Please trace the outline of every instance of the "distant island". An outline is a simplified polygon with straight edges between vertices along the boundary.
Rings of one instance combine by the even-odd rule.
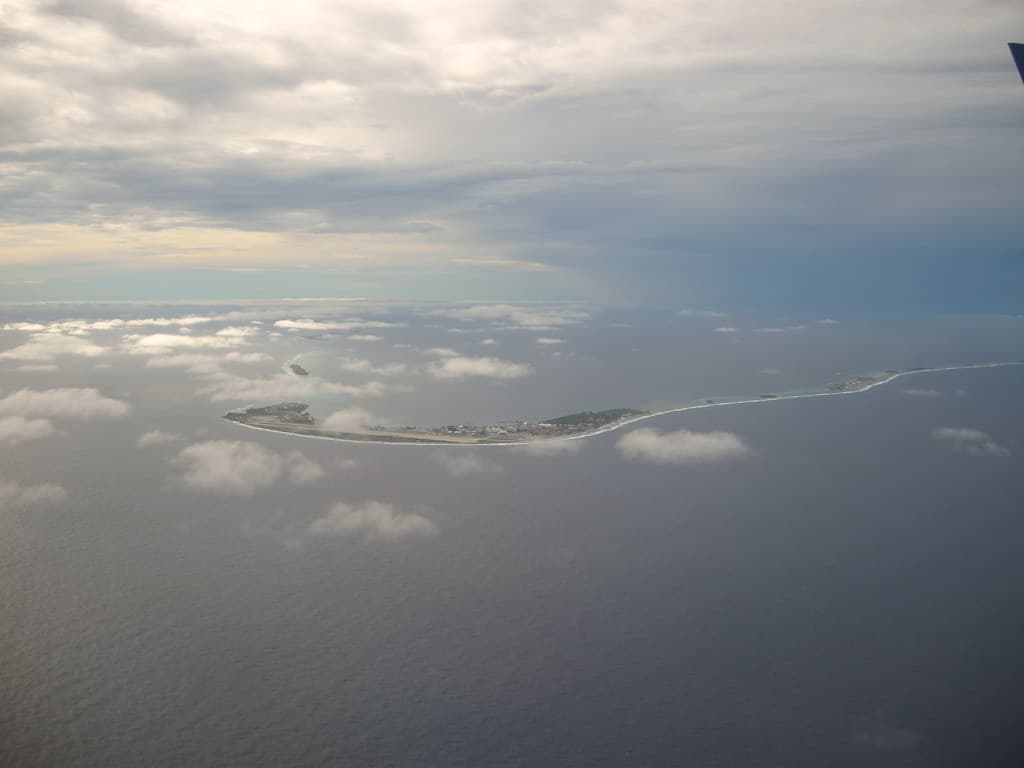
[[[223,418],[252,427],[302,435],[354,441],[441,444],[483,444],[520,443],[528,441],[581,436],[605,429],[626,420],[646,415],[649,411],[627,408],[621,408],[602,411],[584,411],[539,422],[519,421],[488,425],[455,424],[435,427],[405,426],[368,426],[359,430],[339,431],[326,429],[308,413],[308,404],[297,402],[282,402],[275,405],[252,407],[227,413]]]
[[[250,407],[229,412],[223,418],[245,426],[302,436],[362,442],[435,445],[523,444],[536,441],[579,438],[612,430],[642,420],[662,415],[709,407],[770,402],[792,399],[859,393],[901,377],[923,373],[1016,365],[1024,365],[1024,361],[972,363],[933,368],[917,367],[902,371],[887,370],[882,373],[858,376],[849,380],[827,384],[816,389],[734,397],[706,398],[682,406],[656,411],[622,408],[599,411],[582,411],[537,422],[511,421],[488,425],[455,424],[435,427],[405,426],[367,426],[345,431],[328,430],[308,412],[309,405],[299,402],[284,402],[273,405]],[[297,375],[306,375],[306,371],[293,364]]]

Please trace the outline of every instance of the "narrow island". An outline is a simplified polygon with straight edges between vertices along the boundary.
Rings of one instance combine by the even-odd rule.
[[[357,442],[371,442],[392,444],[453,445],[520,445],[536,441],[580,438],[613,430],[649,418],[696,409],[721,406],[773,402],[791,399],[860,393],[901,377],[924,373],[1017,365],[1024,365],[1024,361],[972,363],[930,368],[917,367],[902,371],[888,369],[882,373],[857,376],[849,380],[827,384],[816,389],[762,394],[755,396],[704,398],[685,405],[656,411],[622,408],[599,411],[582,411],[538,422],[511,421],[488,425],[455,424],[435,427],[375,425],[340,431],[327,429],[308,412],[308,403],[284,402],[273,405],[249,407],[228,412],[223,418],[244,426],[302,436]],[[307,375],[301,367],[297,375]]]
[[[369,442],[444,444],[497,444],[520,443],[536,440],[582,436],[606,429],[624,421],[646,415],[649,411],[627,408],[621,408],[602,411],[584,411],[538,422],[514,421],[490,425],[475,425],[459,424],[431,427],[409,426],[368,426],[357,430],[337,431],[326,429],[308,412],[308,404],[297,402],[283,402],[274,405],[254,407],[228,412],[223,418],[247,426],[295,434],[343,440]]]

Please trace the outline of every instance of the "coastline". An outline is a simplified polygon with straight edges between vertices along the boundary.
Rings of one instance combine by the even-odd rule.
[[[365,445],[369,444],[395,446],[428,447],[449,447],[464,448],[528,446],[549,443],[583,439],[615,431],[624,427],[661,416],[699,409],[736,405],[775,402],[803,398],[860,394],[903,377],[920,374],[1024,365],[1024,361],[1008,361],[926,368],[895,372],[860,388],[841,391],[827,391],[752,397],[748,399],[726,400],[715,402],[701,402],[647,413],[610,424],[588,432],[566,436],[519,441],[497,442],[452,442],[423,440],[404,441],[369,440],[342,438],[292,432],[253,425],[227,419],[233,424],[267,433],[275,433],[297,438],[327,440],[335,442]]]

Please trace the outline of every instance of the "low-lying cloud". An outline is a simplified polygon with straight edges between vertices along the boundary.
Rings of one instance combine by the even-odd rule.
[[[30,419],[20,416],[0,417],[0,442],[12,445],[22,442],[47,437],[56,433],[56,428],[49,419]]]
[[[727,317],[727,313],[717,311],[688,308],[677,310],[677,316],[683,317],[721,319]]]
[[[0,415],[34,416],[88,420],[98,418],[120,418],[129,414],[132,408],[127,402],[104,396],[96,388],[56,388],[43,390],[21,389],[0,398]]]
[[[359,373],[380,376],[396,376],[405,373],[408,367],[405,363],[382,364],[376,365],[369,360],[354,358],[340,358],[339,363],[340,369],[347,372]]]
[[[456,379],[468,377],[475,377],[501,379],[513,379],[529,376],[535,372],[531,365],[511,362],[492,357],[450,357],[427,365],[427,373],[437,379]]]
[[[110,353],[109,349],[86,338],[53,332],[33,333],[26,342],[15,347],[0,351],[0,359],[6,359],[34,363],[52,363],[58,356],[67,355],[91,358],[97,357]]]
[[[436,454],[436,459],[446,472],[454,477],[463,477],[476,474],[498,473],[502,471],[501,464],[481,458],[477,453],[469,452],[456,453],[458,454],[442,453]]]
[[[517,328],[537,330],[548,329],[580,324],[590,319],[589,313],[578,308],[570,306],[552,307],[534,307],[505,304],[493,304],[431,311],[430,315],[446,317],[452,319],[501,323]]]
[[[751,450],[741,437],[733,433],[722,431],[699,433],[686,430],[664,433],[648,428],[632,430],[618,441],[617,446],[625,458],[650,461],[655,463],[676,464],[706,463],[744,457],[750,454]]]
[[[360,408],[349,408],[335,411],[325,418],[321,425],[323,429],[336,432],[351,432],[363,430],[373,422],[374,417],[368,410]]]
[[[162,431],[158,429],[144,433],[137,439],[137,447],[142,448],[156,446],[174,442],[180,439],[180,435]]]
[[[198,350],[217,349],[222,350],[236,348],[248,344],[248,340],[243,336],[235,336],[172,334],[159,333],[147,335],[131,334],[125,336],[123,340],[126,350],[133,354],[163,355],[183,349]]]
[[[989,434],[983,431],[972,428],[940,427],[932,431],[932,438],[939,442],[949,444],[955,452],[973,455],[1002,456],[1012,455],[1010,449],[995,442]]]
[[[438,526],[427,516],[419,512],[398,510],[393,504],[376,501],[369,501],[357,506],[341,503],[334,504],[325,516],[315,520],[309,525],[308,533],[313,536],[326,537],[360,537],[367,541],[380,540],[399,540],[437,536],[439,532]]]
[[[543,439],[533,441],[525,445],[513,446],[510,450],[516,453],[537,456],[549,456],[571,454],[576,454],[583,448],[584,439]]]
[[[320,465],[294,450],[281,454],[266,448],[258,443],[242,441],[215,440],[190,445],[179,452],[172,462],[183,470],[178,480],[192,490],[247,496],[251,495],[257,490],[271,486],[282,476],[294,484],[307,484],[323,477],[325,473]]]
[[[32,485],[22,485],[14,481],[0,481],[0,510],[25,508],[40,505],[49,505],[61,503],[68,499],[68,493],[62,486],[51,483]]]

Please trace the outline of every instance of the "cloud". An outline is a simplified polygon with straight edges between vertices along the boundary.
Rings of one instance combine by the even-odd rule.
[[[271,361],[272,357],[264,353],[254,352],[238,352],[234,351],[221,355],[199,352],[190,352],[170,354],[151,357],[146,361],[146,367],[152,368],[183,367],[194,373],[218,374],[222,372],[221,365],[226,362],[242,364],[252,364]]]
[[[372,334],[352,334],[347,337],[350,341],[365,342],[377,342],[383,340],[383,337]]]
[[[478,342],[482,345],[496,345],[500,343],[497,340],[493,338],[486,338]]]
[[[423,350],[423,354],[431,356],[444,357],[459,357],[459,352],[449,347],[432,347]]]
[[[47,437],[57,433],[52,422],[47,419],[27,419],[21,416],[6,416],[0,418],[0,443],[16,444],[22,442]]]
[[[467,377],[478,377],[500,379],[514,379],[528,376],[534,373],[533,367],[527,364],[514,363],[491,357],[452,357],[434,362],[427,366],[427,373],[437,379],[455,379]]]
[[[943,396],[941,392],[934,389],[929,389],[910,388],[899,390],[899,393],[910,396],[925,397],[938,397]]]
[[[815,321],[817,324],[828,325],[833,325],[838,324],[837,320],[830,318],[822,318],[824,319],[819,319]]]
[[[357,318],[343,321],[320,321],[311,319],[295,320],[279,320],[274,323],[274,327],[292,330],[333,331],[349,331],[363,329],[404,327],[405,323],[381,321],[366,321]]]
[[[346,537],[360,537],[367,541],[380,540],[401,540],[436,536],[439,532],[437,525],[427,516],[418,512],[403,511],[390,504],[377,501],[369,501],[359,506],[353,506],[343,503],[334,504],[325,516],[315,520],[309,525],[309,535],[321,537],[333,536]]]
[[[145,433],[140,436],[137,441],[137,447],[142,448],[166,444],[180,439],[180,435],[162,431],[157,429]]]
[[[684,317],[721,319],[729,316],[726,313],[716,311],[687,308],[677,310],[677,316]]]
[[[134,354],[162,355],[178,349],[229,349],[238,347],[248,343],[244,337],[236,336],[221,336],[213,335],[197,336],[181,334],[161,334],[144,335],[132,334],[124,336],[124,341],[127,351]]]
[[[360,462],[358,458],[350,457],[352,458],[335,458],[332,463],[335,468],[342,471],[347,471],[358,468],[360,466]]]
[[[456,454],[442,453],[436,454],[435,458],[441,465],[447,473],[455,477],[464,477],[469,475],[501,472],[503,467],[495,462],[482,459],[475,453],[460,452]]]
[[[549,337],[540,337],[536,339],[536,344],[541,345],[556,345],[565,343],[565,339],[561,338]]]
[[[283,373],[267,378],[249,378],[221,371],[208,374],[196,393],[208,397],[213,402],[225,402],[248,403],[307,398],[312,398],[322,395],[343,395],[351,397],[378,397],[385,391],[384,385],[376,380],[357,385],[348,385],[326,380],[316,376],[295,376]]]
[[[214,336],[243,338],[253,336],[259,334],[259,329],[251,326],[231,326],[220,329],[215,332]]]
[[[972,428],[939,427],[932,431],[932,438],[937,441],[951,445],[952,449],[959,453],[975,455],[1004,456],[1011,456],[1011,450],[995,442],[988,433]]]
[[[803,324],[795,324],[797,325],[792,325],[777,327],[766,327],[754,329],[754,333],[767,334],[780,334],[807,329],[808,326]]]
[[[700,433],[684,430],[662,433],[650,428],[642,428],[631,431],[618,440],[617,447],[625,458],[646,460],[657,463],[674,464],[706,463],[747,456],[752,452],[742,438],[735,434],[722,431]]]
[[[583,323],[591,318],[589,313],[575,307],[545,307],[505,304],[494,304],[431,311],[431,315],[463,320],[482,321],[494,323],[505,323],[518,328],[539,330]]]
[[[0,351],[0,359],[6,359],[44,363],[51,363],[57,356],[68,355],[92,358],[108,354],[109,349],[84,338],[57,333],[46,332],[32,334],[27,342],[12,348]]]
[[[124,401],[104,396],[95,388],[58,388],[43,390],[21,389],[0,398],[0,415],[38,416],[60,418],[70,418],[86,420],[98,418],[120,418],[129,414],[132,407]]]
[[[349,408],[333,412],[323,420],[321,426],[324,430],[339,432],[354,432],[363,430],[374,421],[374,417],[370,412],[361,408]]]
[[[269,3],[257,13],[189,1],[153,4],[65,1],[17,3],[4,20],[3,64],[11,86],[1,129],[5,258],[33,266],[31,278],[58,263],[84,259],[100,283],[124,264],[218,265],[267,270],[280,289],[321,277],[354,287],[385,280],[434,292],[441,283],[469,293],[487,264],[561,266],[521,292],[554,296],[565,291],[643,296],[642,286],[699,303],[724,293],[807,296],[817,287],[874,301],[867,270],[856,254],[879,253],[881,243],[911,242],[886,262],[894,302],[906,295],[908,273],[922,292],[920,252],[974,243],[985,268],[1022,233],[1012,191],[1021,166],[1013,104],[1005,98],[1007,55],[988,43],[1019,21],[1013,2],[931,3],[924,26],[912,5],[866,15],[858,4],[767,3],[756,24],[739,8],[723,3],[696,13],[691,3],[657,4],[569,0],[527,12],[510,3],[311,4],[308,13]],[[244,292],[250,285],[231,276],[227,289]],[[1020,276],[1002,257],[1001,275]],[[304,280],[309,263],[328,266]]]
[[[180,451],[172,463],[183,470],[178,480],[192,490],[247,496],[251,495],[257,490],[273,485],[278,478],[285,476],[292,484],[306,484],[324,476],[323,468],[296,450],[281,455],[255,442],[214,440],[190,445]]]
[[[402,374],[406,372],[408,367],[406,364],[399,363],[375,365],[370,361],[365,359],[347,358],[342,358],[339,362],[339,367],[343,370],[348,372],[361,373],[380,376],[394,376]]]
[[[533,441],[526,445],[514,446],[510,449],[517,453],[536,456],[548,456],[568,454],[576,454],[582,449],[584,441],[580,439],[544,439]]]
[[[58,366],[54,364],[24,364],[16,367],[15,370],[22,372],[53,372],[59,370]]]
[[[0,511],[8,509],[20,509],[40,505],[51,505],[61,503],[68,499],[68,493],[62,486],[50,483],[24,486],[14,481],[0,481]]]
[[[713,331],[719,333],[728,334],[734,333],[738,330],[734,327],[727,326],[717,327]]]
[[[270,361],[274,359],[269,354],[257,352],[244,352],[232,351],[223,356],[223,360],[227,362],[246,364],[250,364]]]
[[[308,484],[325,477],[325,472],[320,464],[307,458],[297,450],[292,450],[284,455],[284,462],[289,482],[300,485]]]

